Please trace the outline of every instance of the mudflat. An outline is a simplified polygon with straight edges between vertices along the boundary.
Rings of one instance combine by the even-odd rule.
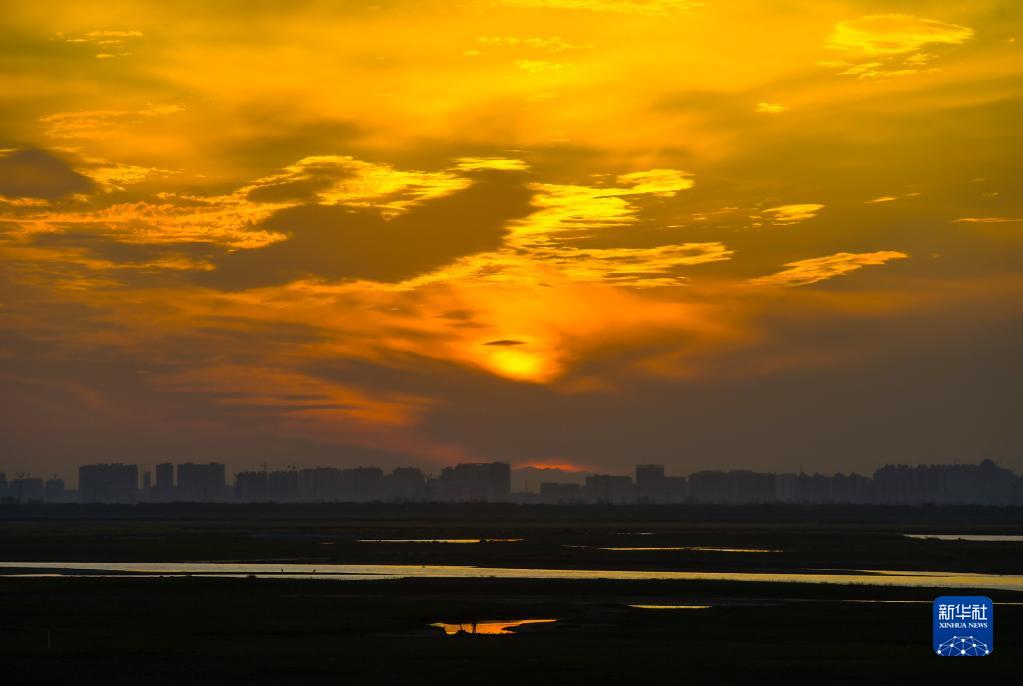
[[[1005,588],[957,588],[955,593],[987,595],[996,602],[996,643],[992,655],[973,661],[945,660],[930,651],[931,600],[950,591],[943,584],[958,574],[1023,574],[1023,542],[914,538],[905,534],[1015,536],[1023,532],[1018,511],[1004,510],[821,508],[815,517],[787,508],[513,508],[502,506],[424,506],[222,507],[215,510],[183,505],[154,508],[75,508],[5,511],[0,526],[0,649],[5,683],[130,684],[306,683],[329,680],[342,683],[618,683],[641,671],[645,683],[934,683],[954,679],[1013,681],[1023,656],[1023,592]],[[309,573],[209,576],[175,571],[175,562],[276,565],[403,565],[566,570],[740,572],[771,575],[773,580],[583,578],[434,578],[324,579]],[[933,585],[892,586],[842,582],[842,576],[861,571],[936,573]],[[103,571],[119,563],[162,562],[154,572]],[[829,574],[830,583],[789,582],[786,575]],[[60,563],[94,563],[89,570],[61,570]],[[37,571],[23,564],[50,563]]]

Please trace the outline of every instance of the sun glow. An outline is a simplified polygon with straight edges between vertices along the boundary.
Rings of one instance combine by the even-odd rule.
[[[536,382],[542,382],[548,379],[554,372],[550,362],[537,353],[521,350],[498,350],[490,353],[488,357],[488,363],[495,372],[512,379]]]
[[[446,2],[189,3],[184,13],[172,3],[51,0],[3,13],[0,149],[0,396],[20,400],[0,417],[0,454],[27,456],[2,467],[37,473],[33,460],[67,452],[61,437],[81,436],[81,450],[135,463],[134,445],[166,446],[185,435],[239,463],[265,452],[400,456],[437,464],[489,455],[518,463],[549,458],[618,472],[639,446],[658,446],[666,462],[699,453],[712,465],[745,458],[810,463],[831,448],[848,456],[844,469],[865,468],[875,441],[859,425],[892,426],[923,457],[968,445],[1012,404],[1011,384],[959,394],[934,413],[907,413],[935,373],[982,380],[977,360],[1013,370],[1023,295],[1019,150],[1023,145],[1023,64],[1016,41],[1023,28],[1017,2],[915,3],[888,12],[864,0],[718,3],[674,0],[453,0]],[[1005,420],[989,445],[1017,445],[1016,429]],[[1001,349],[961,355],[965,338]],[[871,388],[879,402],[847,405]],[[463,418],[488,410],[468,432]]]

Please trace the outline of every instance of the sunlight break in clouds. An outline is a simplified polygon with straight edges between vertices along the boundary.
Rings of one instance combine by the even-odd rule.
[[[776,114],[782,113],[791,109],[781,104],[765,102],[759,102],[755,108],[755,112],[759,113]]]
[[[94,55],[98,59],[109,59],[128,56],[129,52],[114,52],[114,50],[120,50],[128,41],[141,38],[143,36],[142,32],[134,30],[94,30],[83,34],[73,35],[67,35],[59,30],[56,34],[57,38],[68,43],[92,44],[102,51]]]
[[[842,74],[865,78],[883,78],[915,74],[931,62],[936,55],[919,51],[929,46],[962,44],[974,36],[974,30],[968,27],[901,14],[879,14],[838,22],[826,46],[840,56],[841,60],[822,64],[843,68]]]
[[[930,44],[960,44],[973,37],[974,31],[967,27],[901,14],[866,15],[865,17],[838,22],[828,44],[829,48],[848,54],[864,54],[869,56],[902,54],[912,52]]]
[[[788,225],[814,218],[825,205],[814,203],[798,204],[784,205],[763,210],[771,219],[772,223],[779,225]]]
[[[764,286],[802,286],[833,278],[847,274],[867,266],[882,265],[891,260],[907,258],[908,254],[896,251],[878,251],[870,253],[838,253],[829,256],[796,261],[784,264],[789,268],[777,273],[753,279],[749,283]]]
[[[997,217],[965,217],[952,220],[954,223],[1002,223],[1023,222],[1023,218]]]
[[[646,15],[661,15],[676,12],[682,12],[700,7],[704,3],[691,0],[499,0],[504,3],[512,6],[575,10],[579,9],[600,12],[607,12]]]
[[[862,428],[874,421],[892,429],[892,459],[959,457],[981,444],[995,459],[1020,442],[1008,391],[968,384],[1014,366],[1020,335],[1017,303],[1023,298],[1019,151],[1023,146],[1022,58],[1011,39],[1023,33],[1023,19],[1009,0],[885,9],[863,0],[723,3],[653,0],[472,0],[450,3],[172,3],[53,0],[3,12],[0,167],[0,397],[13,399],[0,415],[0,471],[42,473],[41,466],[73,451],[136,464],[140,455],[220,454],[233,469],[276,454],[348,466],[384,453],[395,463],[438,467],[456,460],[542,461],[550,456],[610,472],[627,471],[638,447],[672,471],[785,464],[826,468],[821,455],[839,454],[844,469],[875,467],[876,444]],[[848,404],[862,388],[879,389],[869,415],[852,423]],[[952,379],[963,391],[935,406],[936,389]]]
[[[631,187],[631,192],[640,194],[645,193],[665,197],[669,197],[682,190],[692,188],[694,184],[691,173],[670,169],[653,169],[651,170],[618,175],[617,179],[618,183]]]
[[[125,128],[156,118],[176,114],[184,111],[185,107],[175,104],[151,105],[139,110],[96,110],[61,112],[44,116],[40,121],[48,125],[46,132],[51,137],[61,139],[100,139],[113,137],[121,134]]]

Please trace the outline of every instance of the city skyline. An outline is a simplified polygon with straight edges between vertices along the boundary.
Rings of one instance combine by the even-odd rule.
[[[683,472],[666,463],[632,462],[624,470],[610,471],[565,465],[551,465],[528,462],[510,462],[502,460],[483,460],[471,463],[455,463],[450,465],[396,464],[383,465],[360,463],[328,464],[303,461],[246,463],[240,462],[232,464],[198,457],[191,458],[125,461],[93,459],[78,462],[66,471],[16,471],[0,463],[0,474],[22,478],[57,478],[71,484],[82,465],[122,464],[138,467],[140,483],[144,474],[149,473],[155,484],[161,467],[174,467],[181,464],[196,465],[218,464],[224,466],[225,476],[245,472],[295,471],[324,469],[343,470],[374,468],[387,472],[396,469],[418,469],[430,478],[457,464],[482,464],[499,463],[508,464],[514,474],[518,474],[522,480],[536,480],[546,475],[559,475],[559,478],[580,479],[592,474],[614,474],[633,473],[636,468],[646,465],[655,466],[675,474]],[[869,473],[886,465],[895,465],[909,467],[923,467],[939,464],[954,466],[973,464],[971,459],[955,459],[946,463],[926,462],[912,463],[896,460],[881,461],[864,470],[835,468],[827,469],[805,469],[803,464],[794,469],[775,470],[779,473],[818,473],[827,475]],[[758,471],[751,466],[741,464],[735,467],[723,467],[707,465],[692,469],[688,473],[712,471]],[[975,463],[988,462],[1005,467],[1012,467],[1002,460],[984,456]]]
[[[1023,647],[1023,175],[1023,1],[999,0],[0,0],[0,685],[445,684],[745,684],[942,683],[952,657],[973,657],[982,683],[1013,683]]]
[[[616,472],[639,456],[673,469],[869,470],[877,463],[995,459],[1023,471],[1019,389],[1023,382],[1023,188],[1023,102],[1019,4],[1003,0],[890,6],[868,0],[776,3],[615,0],[496,0],[264,3],[57,2],[31,5],[3,2],[4,105],[0,139],[0,455],[11,472],[67,471],[76,460],[193,457],[235,463],[414,464],[433,470],[461,462],[496,460]]]
[[[9,481],[0,470],[0,504],[58,503],[239,503],[480,502],[528,504],[709,504],[739,505],[760,504],[933,505],[966,504],[1002,506],[1023,505],[1023,477],[989,459],[976,464],[885,465],[877,467],[870,476],[856,473],[779,473],[748,470],[703,470],[684,475],[670,475],[662,464],[638,463],[630,475],[528,468],[516,469],[504,462],[465,463],[443,468],[438,474],[428,474],[415,467],[396,467],[389,472],[377,467],[363,466],[345,469],[323,467],[241,470],[231,476],[223,463],[161,463],[149,470],[137,464],[112,463],[84,464],[78,467],[77,489],[70,489],[56,474],[46,480],[21,473]]]

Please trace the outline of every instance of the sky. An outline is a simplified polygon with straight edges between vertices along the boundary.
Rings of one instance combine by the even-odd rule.
[[[375,2],[181,2],[0,3],[0,472],[67,475],[80,462],[224,461],[233,469],[265,465],[417,465],[433,471],[458,461],[490,461],[625,473],[637,462],[664,463],[669,473],[738,468],[868,473],[881,464],[994,460],[1023,470],[1023,188],[1023,6],[1013,0],[954,2],[599,0],[382,0]]]

